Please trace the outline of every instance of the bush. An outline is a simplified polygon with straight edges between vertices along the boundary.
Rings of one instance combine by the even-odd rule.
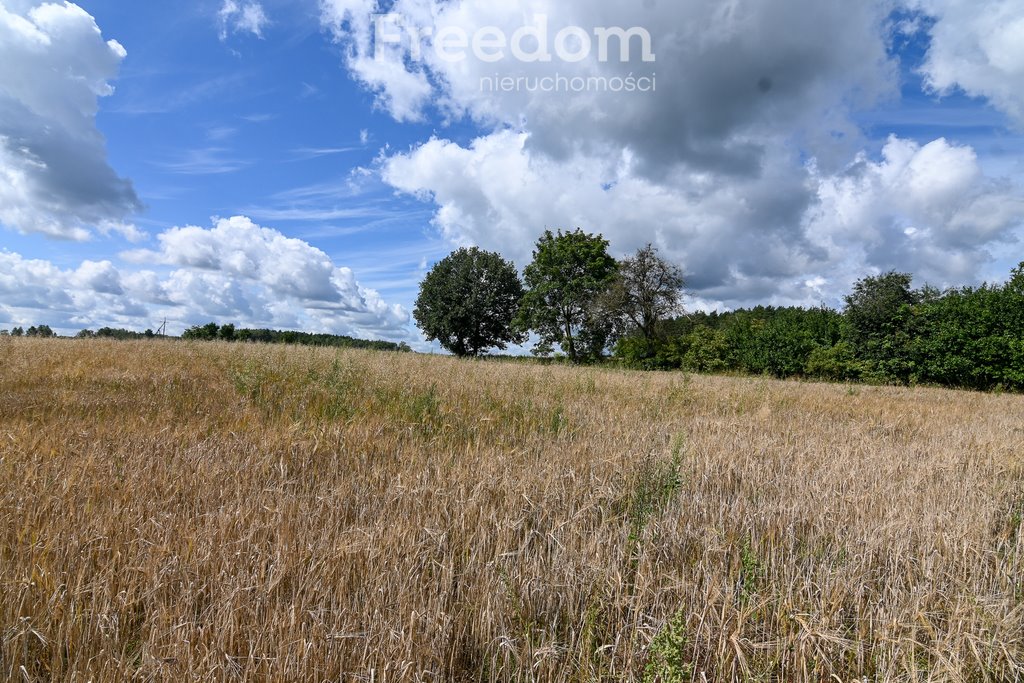
[[[857,360],[854,348],[847,342],[841,342],[833,347],[818,347],[812,351],[805,367],[805,374],[810,377],[837,382],[858,381],[863,378],[865,367]]]
[[[727,370],[730,365],[729,361],[730,349],[728,339],[723,332],[705,327],[699,327],[684,338],[680,346],[683,351],[681,359],[681,364],[684,369],[695,372],[704,373],[715,373]]]
[[[650,371],[679,369],[680,365],[678,359],[672,352],[670,343],[657,340],[650,340],[636,334],[636,336],[621,337],[616,343],[614,351],[616,357],[625,368]]]

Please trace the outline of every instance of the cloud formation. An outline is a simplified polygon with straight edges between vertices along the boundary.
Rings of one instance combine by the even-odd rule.
[[[525,264],[542,229],[580,227],[605,234],[621,254],[653,241],[687,269],[691,290],[708,305],[738,306],[764,302],[818,304],[830,293],[832,305],[858,276],[891,268],[913,271],[937,285],[974,282],[992,257],[1018,237],[1024,222],[1024,193],[1014,181],[985,176],[972,148],[942,139],[919,142],[894,137],[876,148],[853,121],[855,113],[899,96],[899,66],[890,50],[897,7],[932,16],[933,46],[925,69],[946,61],[967,69],[947,47],[961,11],[985,14],[957,0],[877,0],[855,4],[839,0],[697,0],[685,3],[623,3],[606,0],[525,0],[515,3],[421,0],[322,0],[322,22],[345,48],[346,66],[396,120],[468,117],[487,132],[468,145],[437,138],[382,159],[377,168],[387,184],[437,206],[433,223],[450,242],[495,248]],[[465,58],[451,62],[429,42],[410,39],[410,25],[437,37],[455,26],[468,36],[492,26],[507,38],[526,27],[538,37],[523,44],[536,49],[565,27],[580,27],[593,45],[583,60],[515,58],[508,38],[501,59],[483,60],[468,47]],[[999,31],[982,21],[966,39],[986,44],[986,65],[1004,70],[977,77],[975,92],[1012,111],[1017,54],[1010,20]],[[588,87],[579,92],[546,92],[528,84],[553,75],[603,80],[657,74],[657,92],[620,92]],[[651,35],[656,61],[645,61],[637,39],[622,60],[611,42],[610,58],[601,60],[595,36],[608,27],[645,29]],[[944,77],[936,66],[932,88],[974,82],[975,70]],[[486,86],[492,76],[509,76],[521,84],[504,91]],[[369,16],[385,7],[395,16],[376,26]],[[1004,14],[1012,2],[985,0],[983,5]]]
[[[813,161],[801,166],[782,146],[767,152],[762,173],[725,182],[715,175],[691,170],[676,172],[668,182],[656,182],[635,173],[628,153],[612,158],[578,156],[568,160],[555,160],[530,152],[527,134],[503,131],[477,139],[468,148],[440,138],[383,161],[381,176],[397,189],[437,204],[434,224],[452,244],[475,244],[506,253],[524,266],[542,229],[583,227],[604,234],[621,254],[653,242],[686,268],[690,288],[702,300],[732,307],[770,301],[779,304],[817,304],[831,291],[830,305],[859,276],[892,268],[915,272],[938,286],[970,282],[994,252],[1016,239],[1015,231],[1024,221],[1024,203],[1019,186],[983,175],[973,149],[940,139],[924,145],[892,137],[876,162],[864,151],[843,168],[830,172]]]
[[[260,2],[254,1],[247,1],[237,2],[233,0],[224,0],[222,7],[218,12],[220,41],[226,41],[230,34],[237,33],[248,33],[262,39],[264,30],[270,22]]]
[[[930,88],[943,95],[957,88],[972,96],[985,98],[1019,124],[1024,126],[1024,15],[1020,2],[1012,0],[908,0],[908,7],[926,16],[930,45],[922,71]]]
[[[94,233],[118,232],[132,239],[140,236],[128,220],[142,207],[130,181],[120,178],[108,164],[104,140],[95,123],[99,99],[114,92],[109,81],[115,77],[127,51],[115,40],[105,41],[93,18],[77,5],[0,0],[0,224],[25,233],[39,233],[62,239],[84,240]]]
[[[984,176],[974,149],[939,139],[924,145],[892,136],[876,162],[863,153],[843,172],[824,176],[812,168],[819,202],[807,215],[806,230],[830,253],[830,262],[851,268],[906,269],[937,285],[971,282],[996,251],[1005,250],[1021,236],[1015,232],[1024,222],[1024,193],[1011,182]]]
[[[398,0],[392,4],[365,0],[322,0],[322,21],[346,49],[346,62],[353,75],[378,95],[379,104],[400,121],[421,119],[433,105],[443,117],[467,116],[486,126],[528,128],[531,149],[561,159],[578,152],[601,153],[629,148],[638,172],[657,177],[680,165],[735,175],[757,173],[765,148],[764,137],[806,132],[806,145],[833,146],[834,135],[854,132],[845,114],[850,106],[867,106],[895,92],[895,65],[888,56],[885,30],[886,2],[847,3],[842,0],[777,0],[773,2],[701,0],[683,3],[625,3],[602,0],[525,0],[511,4],[474,0]],[[526,87],[495,91],[485,85],[494,75],[537,79],[554,76],[613,79],[656,75],[656,91],[626,93],[597,88],[576,92],[548,92]],[[455,29],[472,40],[496,29],[507,39],[500,61],[480,60],[469,47],[466,58],[453,62],[429,39],[411,40],[413,31],[442,37]],[[565,29],[582,32],[592,44],[583,61],[573,62],[557,57],[558,33]],[[649,34],[654,61],[645,61],[641,35],[628,40],[625,60],[618,39],[608,38],[606,60],[601,59],[599,31],[618,28],[627,31],[635,28]],[[553,55],[551,61],[525,61],[515,57],[511,44],[520,30],[544,36],[520,41],[526,53],[542,42]],[[376,23],[371,15],[385,9],[394,18]]]
[[[336,266],[327,255],[307,243],[257,225],[243,216],[217,220],[211,229],[190,226],[170,229],[158,236],[159,250],[135,250],[122,256],[141,269],[128,271],[108,261],[85,261],[75,270],[63,270],[48,261],[26,259],[15,253],[0,250],[0,317],[25,324],[44,323],[65,330],[111,325],[145,328],[166,317],[176,329],[213,320],[251,326],[328,332],[375,338],[407,339],[409,315],[401,306],[387,304],[378,293],[360,285],[350,269]]]

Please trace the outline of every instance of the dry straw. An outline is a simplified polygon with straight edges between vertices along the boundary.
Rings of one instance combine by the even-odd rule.
[[[274,347],[0,339],[0,678],[13,681],[835,681],[1014,681],[1024,676],[1022,553],[1024,398],[926,390],[865,388],[450,360],[446,358]]]

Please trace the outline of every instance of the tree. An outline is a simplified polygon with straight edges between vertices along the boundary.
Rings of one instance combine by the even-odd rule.
[[[660,327],[665,320],[682,313],[682,299],[685,282],[682,269],[659,256],[657,249],[649,244],[644,248],[639,250],[632,256],[622,261],[608,297],[613,306],[612,310],[619,316],[629,331],[638,333],[649,341],[654,341],[660,334]]]
[[[19,326],[11,329],[11,335],[15,337],[20,337],[24,336],[24,329]]]
[[[648,356],[653,356],[662,337],[664,322],[682,312],[682,300],[684,281],[682,269],[660,257],[656,248],[649,244],[644,248],[639,250],[632,256],[620,262],[616,276],[603,300],[603,305],[615,323],[617,336],[638,336],[644,341]]]
[[[723,331],[701,326],[681,340],[680,348],[685,350],[681,359],[681,365],[689,371],[704,373],[715,373],[728,369],[730,349],[728,339]]]
[[[182,335],[182,339],[197,341],[209,341],[218,339],[220,331],[220,327],[215,321],[203,326],[194,326],[187,329]]]
[[[579,229],[570,233],[546,231],[537,243],[532,262],[525,270],[527,289],[518,320],[520,327],[534,331],[541,337],[535,353],[542,354],[550,353],[554,344],[558,344],[573,363],[602,356],[612,331],[612,322],[598,308],[598,299],[606,293],[617,273],[618,263],[607,253],[608,243],[601,235],[589,235]]]
[[[1011,272],[1011,277],[1006,286],[1007,290],[1016,295],[1024,295],[1024,262],[1022,262]]]
[[[420,293],[415,305],[414,318],[429,340],[439,342],[446,350],[460,357],[476,357],[490,348],[506,349],[509,343],[522,343],[526,336],[512,326],[523,296],[523,286],[515,266],[496,253],[484,251],[474,247],[459,249],[434,266],[422,283]]]
[[[911,339],[908,327],[911,321],[912,307],[920,301],[920,295],[910,288],[914,276],[904,273],[890,272],[880,276],[865,278],[856,283],[853,293],[847,296],[845,315],[847,337],[860,359],[867,361],[871,369],[881,374],[884,379],[908,382],[913,371],[909,348]]]

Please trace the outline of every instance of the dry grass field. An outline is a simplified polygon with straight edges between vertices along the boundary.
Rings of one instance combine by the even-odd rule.
[[[1024,397],[797,383],[459,361],[447,358],[278,347],[7,339],[0,344],[0,679],[14,681],[881,681],[1024,681]]]

